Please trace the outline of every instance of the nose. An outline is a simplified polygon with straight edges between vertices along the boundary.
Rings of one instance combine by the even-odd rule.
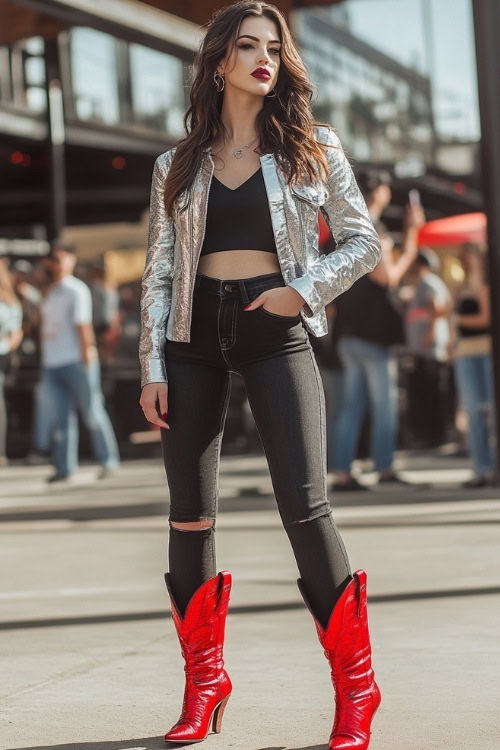
[[[258,63],[259,65],[269,63],[270,59],[270,57],[266,49],[261,54],[261,55],[258,59]]]

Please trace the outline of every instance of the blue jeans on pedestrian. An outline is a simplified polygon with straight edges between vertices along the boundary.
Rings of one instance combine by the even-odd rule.
[[[33,401],[33,417],[32,440],[33,446],[35,451],[42,454],[49,454],[51,447],[52,433],[54,428],[55,410],[55,406],[50,402],[53,395],[53,389],[50,389],[47,379],[42,377],[41,381],[35,386]]]
[[[78,465],[78,427],[77,412],[79,412],[89,432],[93,452],[100,465],[111,470],[119,465],[119,452],[113,428],[104,405],[104,397],[101,389],[99,361],[95,361],[86,366],[81,361],[59,367],[43,368],[41,392],[46,392],[54,410],[52,441],[53,460],[58,474],[68,476],[74,473]]]
[[[345,336],[340,338],[338,345],[339,355],[344,367],[343,408],[338,418],[333,449],[333,462],[335,471],[350,472],[352,463],[356,456],[361,431],[366,410],[369,404],[372,421],[371,426],[371,452],[376,472],[382,472],[392,469],[396,427],[396,397],[397,393],[396,364],[388,348],[353,336]]]
[[[495,451],[493,443],[495,431],[494,422],[493,368],[491,353],[490,354],[463,356],[458,357],[455,364],[455,372],[458,392],[460,401],[468,416],[468,445],[473,464],[474,471],[481,476],[490,475],[495,472],[496,464]]]

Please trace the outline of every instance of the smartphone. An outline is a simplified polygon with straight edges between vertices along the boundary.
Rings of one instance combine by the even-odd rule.
[[[416,189],[411,189],[409,192],[409,202],[411,206],[420,206],[421,204],[420,192]]]

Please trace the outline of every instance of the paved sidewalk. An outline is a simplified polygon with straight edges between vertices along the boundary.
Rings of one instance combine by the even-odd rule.
[[[165,747],[162,734],[177,720],[182,702],[183,669],[163,581],[166,558],[168,496],[163,468],[160,461],[127,462],[113,478],[95,483],[95,468],[84,466],[74,487],[46,487],[47,468],[13,465],[0,473],[0,552],[3,575],[0,591],[0,749],[149,750]],[[368,573],[369,614],[375,670],[383,701],[374,721],[370,750],[499,750],[500,576],[498,566],[500,503],[498,490],[462,491],[457,486],[469,473],[462,461],[424,457],[409,459],[405,476],[415,484],[330,497],[354,569],[363,567]],[[202,747],[223,750],[325,750],[335,710],[329,672],[310,617],[296,588],[297,569],[275,507],[266,461],[262,456],[222,457],[217,537],[218,567],[232,570],[234,583],[227,629],[226,664],[234,685],[220,735],[210,735]]]

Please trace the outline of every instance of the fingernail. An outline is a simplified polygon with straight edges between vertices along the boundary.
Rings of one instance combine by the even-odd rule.
[[[250,307],[251,302],[250,304],[244,307],[244,310],[248,310]]]
[[[166,411],[165,413],[162,414],[162,418],[165,422],[166,421],[167,415]]]

